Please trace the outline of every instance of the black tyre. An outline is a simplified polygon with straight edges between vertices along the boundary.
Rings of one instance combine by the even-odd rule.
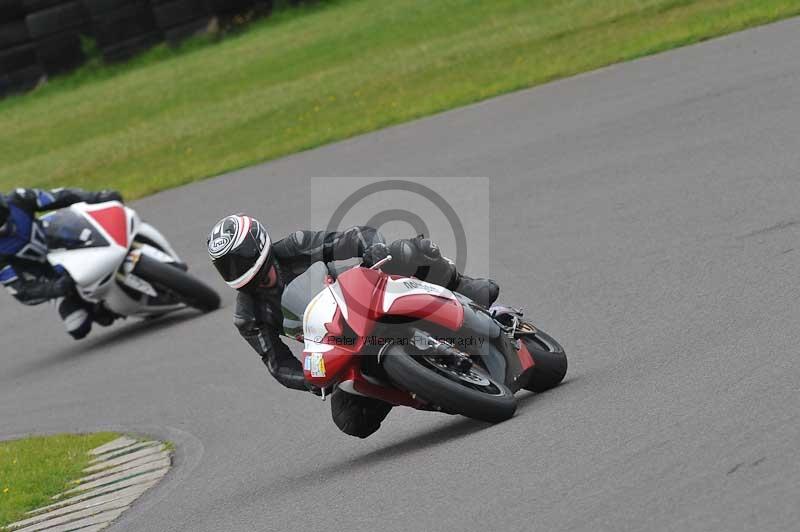
[[[0,74],[0,97],[5,96],[19,92],[23,92],[34,88],[46,79],[46,76],[40,65],[36,64],[28,67],[5,74]]]
[[[29,14],[56,6],[64,2],[64,0],[22,0],[21,2],[24,12]]]
[[[121,9],[127,7],[134,2],[131,0],[82,0],[91,16],[96,16]]]
[[[0,20],[7,21],[15,20],[24,18],[25,11],[21,0],[0,0]]]
[[[204,34],[213,33],[216,26],[214,20],[206,18],[198,20],[179,26],[164,30],[164,36],[166,41],[171,44],[176,44],[188,38]]]
[[[111,45],[103,46],[102,51],[104,60],[108,62],[114,62],[125,61],[161,42],[161,35],[158,33],[151,33]]]
[[[535,334],[524,336],[522,338],[534,361],[534,366],[531,377],[525,389],[539,393],[553,388],[562,382],[567,372],[568,366],[567,358],[563,348],[557,341],[537,328]]]
[[[74,32],[66,32],[39,40],[36,45],[38,58],[40,63],[47,74],[52,75],[63,73],[69,71],[83,63],[85,58],[79,35]]]
[[[210,10],[218,14],[234,14],[243,13],[254,8],[256,3],[255,0],[207,0],[207,4]]]
[[[209,11],[202,0],[175,0],[173,1],[153,6],[153,12],[158,27],[162,29],[166,29],[187,24],[198,19],[205,18],[207,21],[209,17]]]
[[[7,73],[25,69],[38,64],[38,60],[35,46],[31,44],[27,44],[4,50],[0,50],[0,72]]]
[[[79,2],[70,2],[28,15],[26,21],[31,37],[35,39],[64,31],[72,28],[87,27],[89,22],[88,14],[83,5]]]
[[[24,20],[17,21],[0,23],[0,49],[4,49],[9,48],[15,45],[24,43],[30,40],[31,38]]]
[[[158,33],[152,11],[148,3],[136,1],[118,10],[111,11],[92,18],[93,31],[97,42],[100,47],[105,48],[148,37],[154,33]]]
[[[436,360],[432,353],[429,355],[410,346],[392,345],[386,350],[380,362],[390,379],[400,387],[415,394],[420,398],[451,413],[456,413],[472,418],[494,423],[510,419],[516,411],[517,403],[511,391],[502,383],[495,381],[481,368],[475,365],[467,372],[458,370]]]
[[[141,255],[134,269],[134,273],[157,287],[171,292],[187,305],[205,312],[216,310],[220,305],[220,297],[214,290],[180,269],[158,261],[145,255]]]

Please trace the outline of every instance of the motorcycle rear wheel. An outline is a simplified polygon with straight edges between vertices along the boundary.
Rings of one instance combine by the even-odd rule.
[[[442,408],[446,412],[460,414],[471,418],[496,423],[512,418],[517,408],[517,401],[509,388],[500,382],[496,381],[481,368],[474,364],[467,372],[436,363],[434,357],[409,346],[392,345],[383,356],[381,364],[392,381],[400,387],[414,394],[420,399]]]
[[[205,312],[216,310],[220,305],[220,297],[214,290],[177,267],[161,262],[145,255],[141,255],[134,269],[134,273],[143,279],[149,282],[172,292],[184,303],[189,306]]]

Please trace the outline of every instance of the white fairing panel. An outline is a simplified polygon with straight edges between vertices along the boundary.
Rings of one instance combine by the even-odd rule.
[[[329,288],[339,308],[342,312],[343,316],[346,322],[348,319],[348,310],[344,296],[340,284],[337,282],[332,283],[334,284],[329,285]]]
[[[388,312],[396,301],[404,297],[416,295],[428,295],[440,297],[448,299],[456,300],[456,296],[449,290],[441,286],[429,283],[413,278],[404,278],[394,279],[388,278],[383,301],[383,312]]]
[[[333,349],[333,345],[322,343],[328,332],[325,325],[332,322],[337,310],[337,303],[330,289],[327,287],[314,297],[308,305],[303,317],[304,351],[310,353],[319,353],[326,352]]]
[[[100,281],[105,277],[115,272],[127,255],[127,250],[119,246],[108,246],[104,247],[53,251],[48,256],[48,261],[53,265],[61,265],[75,281],[78,286],[86,288],[91,286]]]

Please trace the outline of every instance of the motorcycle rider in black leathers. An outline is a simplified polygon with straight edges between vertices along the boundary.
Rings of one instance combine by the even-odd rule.
[[[234,321],[240,333],[259,355],[273,377],[288,388],[315,391],[305,381],[302,365],[280,338],[284,331],[281,298],[285,287],[318,260],[326,263],[360,257],[364,266],[369,266],[391,254],[393,260],[382,268],[388,273],[414,276],[461,293],[488,308],[498,298],[499,286],[489,279],[473,279],[459,273],[452,261],[442,256],[437,246],[429,240],[422,237],[398,240],[387,245],[382,235],[372,227],[358,226],[339,232],[313,231],[298,231],[272,244],[266,229],[254,218],[242,214],[225,217],[214,226],[207,240],[209,254],[213,263],[229,286],[238,290]],[[382,401],[337,390],[331,396],[331,409],[334,422],[344,433],[364,439],[376,431],[393,406]]]
[[[120,194],[114,191],[89,192],[79,189],[58,189],[49,191],[38,189],[19,189],[6,195],[0,193],[0,283],[20,302],[27,305],[37,305],[47,301],[60,299],[58,310],[68,332],[75,339],[82,339],[90,332],[93,320],[102,325],[110,325],[114,318],[108,312],[98,308],[80,298],[71,277],[63,270],[54,268],[47,261],[48,248],[41,222],[34,213],[63,208],[78,202],[97,203],[114,200],[122,201]]]

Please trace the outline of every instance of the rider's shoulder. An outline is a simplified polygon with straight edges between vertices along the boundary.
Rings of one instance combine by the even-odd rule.
[[[20,188],[16,188],[5,197],[10,201],[16,203],[28,201],[36,198],[36,192],[32,189]]]
[[[273,251],[276,257],[280,259],[294,256],[298,249],[300,249],[310,241],[312,231],[298,230],[273,243]]]

